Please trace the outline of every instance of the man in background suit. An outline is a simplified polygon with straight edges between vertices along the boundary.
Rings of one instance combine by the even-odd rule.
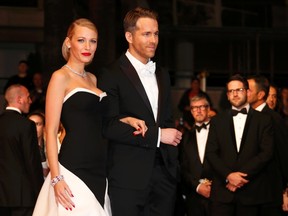
[[[0,117],[0,216],[31,216],[39,192],[43,183],[43,177],[40,156],[37,142],[36,127],[34,122],[21,115],[23,113],[28,113],[31,102],[27,88],[19,84],[13,84],[6,89],[5,96],[8,105],[4,112]]]
[[[272,202],[271,185],[268,177],[268,167],[273,156],[274,142],[272,123],[270,117],[251,108],[247,101],[247,95],[249,95],[248,84],[247,80],[239,75],[234,75],[229,80],[227,84],[227,96],[232,106],[232,108],[212,118],[207,142],[206,153],[207,159],[214,170],[212,182],[211,197],[211,216],[250,216],[261,215],[260,208],[264,203]]]
[[[184,190],[184,194],[186,197],[185,201],[186,205],[187,216],[210,216],[210,196],[212,175],[211,168],[205,156],[205,152],[207,139],[209,131],[210,123],[210,119],[208,115],[210,108],[210,104],[205,96],[194,96],[190,101],[190,105],[191,113],[195,121],[195,125],[191,130],[184,133],[183,138],[179,146],[181,150],[180,153],[180,165]]]
[[[283,199],[282,195],[285,190],[287,186],[287,177],[288,155],[288,146],[287,129],[283,120],[279,114],[269,108],[265,101],[266,101],[269,91],[269,81],[263,76],[259,75],[249,76],[248,79],[250,93],[248,97],[248,101],[253,109],[268,115],[272,117],[272,121],[274,130],[274,143],[275,145],[273,161],[269,167],[269,176],[271,184],[270,185],[273,191],[273,202],[263,206],[263,212],[262,216],[278,216],[282,215],[281,210]]]
[[[158,43],[159,35],[157,16],[155,12],[145,8],[137,8],[128,12],[124,19],[124,28],[126,40],[129,44],[128,50],[113,65],[98,78],[98,87],[107,92],[110,102],[108,117],[104,124],[104,136],[109,139],[108,171],[109,191],[113,216],[134,216],[138,215],[161,216],[172,216],[175,204],[177,180],[180,178],[177,146],[182,138],[181,132],[175,129],[172,116],[169,74],[158,67],[151,60],[155,53]],[[146,125],[149,129],[138,126],[140,131],[145,129],[146,133],[141,135],[130,126],[122,122],[123,117],[133,125]]]

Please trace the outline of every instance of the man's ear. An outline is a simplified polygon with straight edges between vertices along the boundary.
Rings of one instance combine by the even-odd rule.
[[[248,89],[246,90],[247,94],[247,97],[250,97],[251,91],[250,93],[250,89]]]
[[[125,37],[128,42],[128,43],[132,43],[133,36],[131,32],[125,32]]]
[[[17,96],[17,99],[16,100],[18,104],[22,104],[22,97],[21,96]]]
[[[257,96],[258,100],[263,100],[264,96],[265,96],[265,92],[262,90],[258,92]]]

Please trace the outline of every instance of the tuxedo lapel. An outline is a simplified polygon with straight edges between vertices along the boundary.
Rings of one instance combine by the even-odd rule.
[[[143,85],[135,69],[132,65],[128,59],[125,55],[123,55],[120,60],[120,67],[122,71],[128,78],[130,80],[137,91],[142,99],[143,99],[144,103],[151,112],[153,116],[153,113],[152,108],[149,100]]]
[[[196,162],[197,164],[195,165],[199,165],[201,167],[202,165],[199,154],[198,143],[197,141],[196,130],[194,126],[192,133],[191,131],[192,143],[192,147],[191,145],[192,149],[191,154],[193,154],[196,156],[193,158],[197,158]]]
[[[166,108],[163,107],[165,106],[163,98],[163,92],[165,92],[165,90],[163,90],[164,86],[162,82],[164,80],[160,77],[162,76],[161,70],[160,72],[158,68],[156,64],[156,69],[155,73],[158,86],[158,93],[159,91],[158,98],[158,110],[157,121],[155,122],[159,122],[159,117],[161,112],[162,114],[162,110]]]
[[[199,155],[196,133],[196,132],[194,128],[190,131],[187,131],[188,135],[187,133],[188,136],[184,136],[184,140],[185,146],[186,157],[189,158],[189,169],[191,173],[192,171],[195,176],[196,174],[195,178],[200,178],[201,176],[202,168],[202,164]]]
[[[230,133],[229,133],[231,136],[232,143],[234,147],[235,151],[235,152],[239,152],[237,150],[237,146],[235,134],[234,125],[233,119],[231,111],[230,111],[228,116],[226,117],[230,119],[229,123]]]

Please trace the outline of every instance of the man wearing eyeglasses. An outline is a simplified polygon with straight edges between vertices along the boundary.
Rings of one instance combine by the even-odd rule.
[[[247,98],[250,94],[247,80],[239,75],[234,75],[228,81],[227,86],[227,96],[232,108],[229,110],[217,115],[211,120],[206,150],[207,159],[214,170],[212,182],[211,195],[211,216],[250,216],[263,215],[260,209],[263,204],[272,201],[270,181],[267,177],[268,167],[273,155],[273,131],[270,117],[254,110],[248,103]]]
[[[195,124],[190,131],[185,132],[182,141],[180,145],[180,160],[182,179],[184,189],[184,193],[186,197],[185,203],[187,214],[187,216],[208,216],[209,214],[210,205],[211,177],[212,175],[210,166],[207,161],[205,155],[205,151],[206,145],[210,124],[209,112],[210,110],[210,104],[205,96],[198,95],[193,97],[190,101],[191,113],[195,120]]]

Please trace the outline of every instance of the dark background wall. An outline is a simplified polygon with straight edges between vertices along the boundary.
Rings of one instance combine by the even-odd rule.
[[[244,75],[255,74],[263,74],[280,86],[288,85],[288,8],[285,0],[152,0],[17,0],[0,0],[0,89],[8,77],[16,73],[16,67],[19,59],[27,59],[31,64],[31,73],[38,71],[43,72],[46,82],[48,82],[52,72],[60,67],[65,63],[61,53],[61,47],[69,24],[75,19],[81,17],[89,18],[97,25],[99,32],[99,42],[95,58],[88,69],[96,74],[98,70],[114,61],[127,47],[122,28],[123,15],[130,9],[137,6],[149,7],[156,10],[159,14],[160,32],[160,41],[155,61],[170,73],[174,92],[178,92],[177,95],[189,86],[189,78],[203,71],[207,72],[207,90],[213,94],[222,90],[227,78],[234,73],[240,73]]]

